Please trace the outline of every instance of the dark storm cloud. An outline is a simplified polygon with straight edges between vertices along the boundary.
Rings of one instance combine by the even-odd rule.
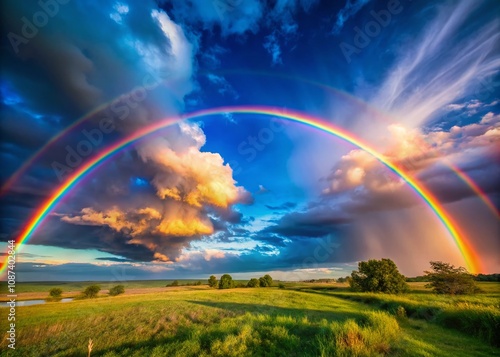
[[[264,233],[272,233],[283,236],[290,237],[322,237],[338,230],[341,226],[350,222],[351,218],[347,215],[336,209],[320,204],[311,204],[310,209],[304,212],[294,212],[286,214],[278,220],[277,224],[264,229]]]

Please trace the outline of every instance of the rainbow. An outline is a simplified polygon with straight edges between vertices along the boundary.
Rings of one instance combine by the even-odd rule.
[[[332,93],[361,107],[372,115],[390,124],[387,119],[394,119],[390,115],[367,103],[347,92],[317,81],[281,73],[249,70],[224,70],[218,71],[200,72],[201,76],[216,73],[227,75],[252,75],[265,76],[287,80],[298,81],[308,84]],[[0,196],[5,195],[20,178],[35,162],[39,158],[56,142],[72,130],[109,106],[120,96],[109,102],[102,104],[76,121],[53,137],[43,146],[23,163],[7,180],[0,189]],[[488,208],[496,217],[500,217],[500,212],[488,196],[466,173],[449,161],[444,164],[451,169],[477,196]],[[155,86],[160,84],[162,82],[156,82]],[[126,93],[125,96],[133,92]]]
[[[418,194],[437,216],[449,233],[461,254],[470,272],[477,273],[481,270],[481,262],[473,248],[457,230],[454,223],[445,211],[437,199],[415,179],[406,174],[402,168],[389,161],[381,154],[346,131],[336,127],[330,123],[313,116],[294,111],[284,111],[271,107],[240,106],[242,107],[223,107],[199,111],[179,117],[172,117],[152,124],[122,139],[95,156],[83,165],[70,176],[43,204],[33,215],[16,240],[16,250],[29,240],[32,235],[58,203],[73,187],[91,171],[99,166],[115,154],[128,147],[140,139],[157,131],[184,120],[229,113],[240,114],[253,114],[276,117],[304,124],[333,135],[367,152],[399,176]],[[7,265],[5,260],[0,268],[0,273],[4,271]]]

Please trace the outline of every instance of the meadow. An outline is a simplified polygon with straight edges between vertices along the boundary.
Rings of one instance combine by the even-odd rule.
[[[459,304],[470,304],[470,314],[482,306],[498,313],[498,297],[500,284],[489,283],[487,292],[481,295],[453,298],[437,296],[419,288],[418,282],[411,285],[416,288],[411,293],[399,296],[382,294],[363,294],[349,292],[343,284],[286,284],[285,289],[263,288],[210,289],[206,285],[196,286],[165,287],[166,281],[151,288],[141,287],[145,282],[126,283],[126,294],[108,298],[103,289],[99,298],[62,303],[51,302],[42,305],[17,307],[17,343],[15,351],[8,350],[6,340],[0,342],[1,356],[88,356],[87,343],[92,338],[94,346],[90,356],[358,356],[500,356],[500,350],[484,336],[477,336],[440,322],[435,316],[428,318],[412,314],[409,304],[413,302],[443,310]],[[395,309],[384,305],[388,301],[393,301]],[[55,285],[45,284],[46,291]],[[403,314],[398,306],[406,306]]]

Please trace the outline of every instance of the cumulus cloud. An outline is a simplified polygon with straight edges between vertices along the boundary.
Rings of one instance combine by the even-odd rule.
[[[387,140],[391,143],[384,153],[385,158],[403,169],[412,176],[420,178],[426,185],[426,180],[437,175],[436,167],[440,167],[439,174],[446,175],[443,165],[460,163],[465,167],[472,157],[477,162],[477,157],[496,158],[500,142],[500,115],[489,112],[482,117],[479,122],[461,126],[454,126],[447,130],[437,130],[425,133],[418,129],[411,129],[399,124],[393,124],[389,126],[388,131],[391,135]],[[392,175],[372,156],[362,150],[356,149],[343,156],[333,169],[331,175],[327,176],[328,187],[324,189],[324,194],[335,194],[360,188],[374,194],[386,194],[391,195],[402,190],[406,185],[404,181]],[[495,190],[491,185],[489,177],[478,178],[480,185],[490,190]],[[456,200],[462,199],[464,194],[463,189],[457,189]],[[484,165],[488,165],[491,170],[495,167],[483,160]],[[477,170],[481,167],[476,165],[471,171]],[[447,197],[448,201],[453,198]],[[473,196],[472,190],[469,194]],[[407,199],[402,201],[408,203]]]
[[[226,228],[224,222],[239,223],[242,217],[231,209],[237,203],[250,203],[251,196],[241,187],[237,186],[232,176],[232,171],[219,154],[199,151],[206,141],[204,133],[196,123],[182,123],[175,136],[158,137],[137,147],[138,158],[142,161],[143,174],[147,175],[150,189],[154,189],[154,195],[131,191],[127,188],[114,190],[114,195],[107,194],[107,203],[94,197],[93,205],[101,208],[85,207],[79,213],[62,215],[61,221],[71,224],[80,225],[105,226],[117,233],[128,244],[140,245],[149,251],[154,260],[171,261],[181,254],[182,249],[187,248],[191,242]],[[121,187],[120,183],[115,182],[105,187]],[[130,254],[120,251],[121,256],[130,257]],[[111,176],[123,172],[123,168]],[[93,191],[87,186],[87,194]],[[116,205],[107,207],[112,201]],[[215,221],[212,217],[219,217]],[[135,171],[139,174],[137,167]]]
[[[41,88],[31,86],[34,77],[41,83],[50,82],[61,96],[56,102],[68,100],[81,114],[102,105],[85,125],[87,130],[93,130],[104,115],[114,122],[114,133],[103,139],[104,145],[167,116],[179,115],[184,107],[184,97],[194,89],[192,76],[196,67],[194,59],[198,46],[197,40],[152,1],[126,1],[118,3],[108,0],[93,8],[93,23],[81,20],[79,4],[71,3],[60,6],[60,11],[27,45],[21,44],[18,52],[9,53],[13,61],[23,58],[25,69],[34,64],[43,70],[24,76],[25,71],[9,71],[13,88],[2,89],[9,96],[8,107],[26,110],[30,106],[20,102],[24,97],[43,102],[30,94],[42,92]],[[251,202],[251,196],[234,181],[230,167],[219,154],[201,150],[207,140],[200,126],[194,123],[181,123],[165,130],[153,139],[139,143],[130,151],[120,156],[85,186],[85,192],[78,193],[71,202],[50,218],[52,226],[37,234],[35,241],[69,247],[93,248],[133,260],[169,262],[175,260],[190,243],[224,228],[226,222],[237,225],[242,219],[240,213],[233,211],[234,204]],[[256,3],[257,8],[235,9],[226,31],[237,33],[245,33],[248,19],[254,19],[253,11],[258,11],[260,5]],[[6,20],[6,28],[16,31],[21,24],[16,19],[35,12],[36,7],[9,3],[11,16]],[[64,138],[67,142],[57,143],[62,146],[49,159],[64,163],[65,145],[73,146],[83,139],[76,134]],[[62,243],[59,237],[77,226],[81,233],[82,241]],[[47,186],[46,192],[51,192],[58,181],[36,177]],[[63,111],[61,126],[76,119]],[[49,81],[39,73],[46,73],[55,80]],[[50,172],[47,168],[51,161],[44,161],[44,172]],[[220,19],[216,9],[209,15]],[[197,6],[202,10],[207,2],[199,2]],[[28,187],[46,187],[30,182]],[[27,145],[21,136],[18,145]],[[11,199],[23,201],[25,197]]]

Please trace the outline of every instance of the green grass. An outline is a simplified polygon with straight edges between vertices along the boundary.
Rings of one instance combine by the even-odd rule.
[[[101,288],[107,290],[117,285],[124,285],[126,289],[152,288],[157,287],[164,287],[171,284],[174,280],[178,280],[180,285],[193,284],[200,280],[205,286],[207,283],[207,279],[188,279],[184,280],[180,279],[174,279],[170,280],[150,280],[114,281],[110,282],[90,281],[64,282],[18,282],[16,286],[16,293],[47,292],[52,288],[57,287],[61,288],[64,292],[73,291],[81,291],[87,286],[96,284],[101,286]],[[3,283],[0,287],[0,294],[7,294],[8,285]]]
[[[125,295],[64,303],[57,303],[17,308],[17,351],[6,351],[6,340],[1,341],[2,356],[87,356],[86,346],[90,337],[94,342],[93,356],[354,356],[500,356],[500,350],[484,343],[480,340],[423,320],[399,318],[368,305],[330,295],[275,288],[257,288],[251,289],[166,291],[161,293]]]
[[[479,283],[480,287],[485,292],[475,295],[453,296],[435,294],[428,290],[424,290],[423,283],[410,284],[412,291],[407,294],[395,295],[375,293],[353,293],[346,288],[334,289],[315,289],[307,288],[302,290],[330,295],[371,305],[394,314],[401,306],[409,317],[421,319],[432,322],[444,327],[454,329],[478,337],[491,344],[500,347],[500,283]]]

